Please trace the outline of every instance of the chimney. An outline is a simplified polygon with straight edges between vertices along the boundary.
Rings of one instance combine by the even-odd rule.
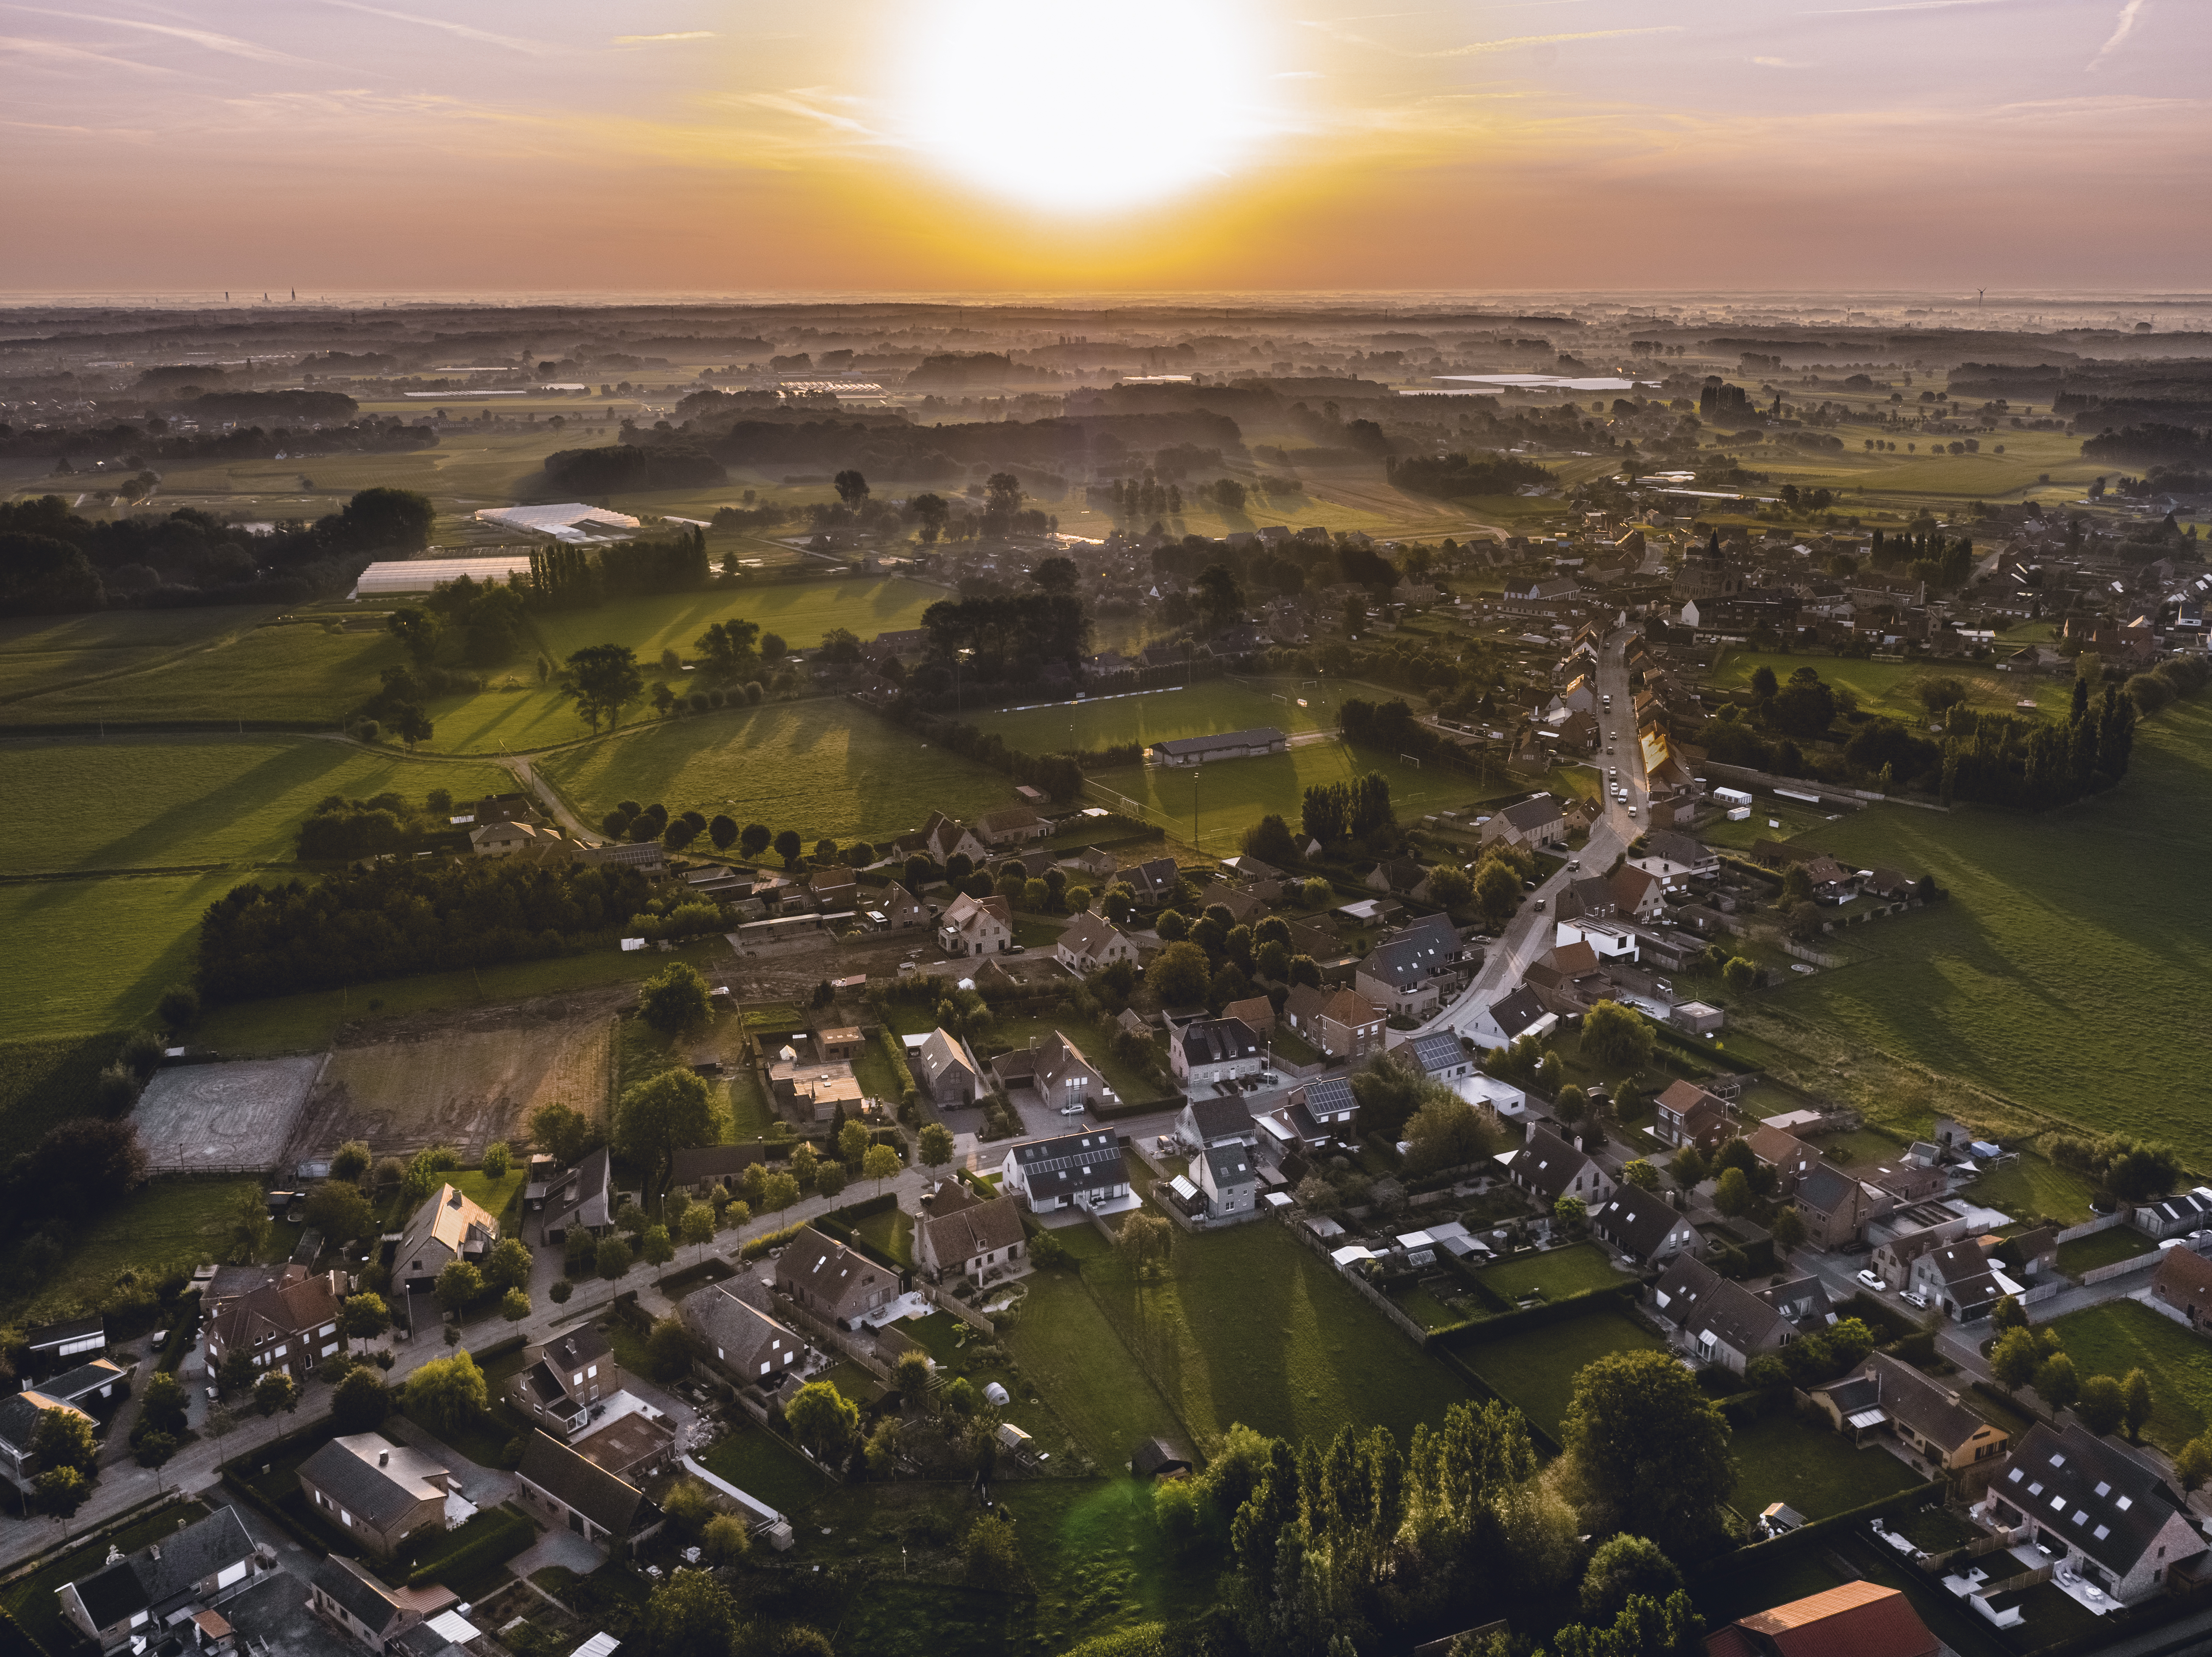
[[[149,1545],[149,1560],[157,1563],[161,1556],[161,1550],[158,1544]]]
[[[390,1452],[388,1448],[380,1451],[379,1455],[379,1467],[386,1467],[389,1464]]]

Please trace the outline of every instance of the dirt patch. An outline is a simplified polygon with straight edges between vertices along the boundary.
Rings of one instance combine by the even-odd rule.
[[[149,1081],[132,1114],[153,1172],[265,1172],[291,1166],[283,1154],[321,1061],[314,1057],[172,1067],[160,1071]]]
[[[327,1155],[345,1140],[363,1139],[376,1155],[404,1155],[434,1142],[452,1145],[465,1162],[474,1162],[491,1140],[523,1140],[528,1115],[545,1104],[559,1102],[604,1121],[611,1073],[614,1008],[635,995],[634,990],[543,998],[347,1026],[299,1120],[293,1143],[294,1160]]]

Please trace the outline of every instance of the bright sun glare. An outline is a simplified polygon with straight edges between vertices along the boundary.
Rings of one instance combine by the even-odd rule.
[[[1071,0],[944,0],[919,12],[921,36],[903,60],[909,130],[917,149],[945,170],[975,186],[1036,208],[1076,213],[1130,208],[1221,179],[1249,156],[1267,125],[1259,104],[1263,35],[1236,0],[1124,0],[1115,5],[1071,4]]]

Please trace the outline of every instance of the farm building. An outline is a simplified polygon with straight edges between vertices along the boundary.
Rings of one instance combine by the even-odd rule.
[[[480,509],[475,515],[477,521],[501,527],[550,536],[566,542],[584,543],[624,539],[641,527],[638,518],[579,503]]]
[[[1206,736],[1173,740],[1153,744],[1146,750],[1146,763],[1158,765],[1198,765],[1214,760],[1263,756],[1287,752],[1287,737],[1281,730],[1270,727]]]
[[[526,577],[531,569],[528,552],[486,556],[443,557],[373,562],[362,571],[352,594],[356,600],[428,593],[439,584],[467,577],[478,583],[505,582],[518,575]]]

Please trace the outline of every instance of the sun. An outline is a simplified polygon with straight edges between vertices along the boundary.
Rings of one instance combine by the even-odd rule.
[[[1263,101],[1265,35],[1236,0],[1130,0],[1097,7],[1060,0],[944,0],[918,10],[916,30],[899,63],[907,141],[933,165],[973,186],[1037,210],[1075,215],[1132,209],[1224,180],[1252,159],[1272,125]]]

